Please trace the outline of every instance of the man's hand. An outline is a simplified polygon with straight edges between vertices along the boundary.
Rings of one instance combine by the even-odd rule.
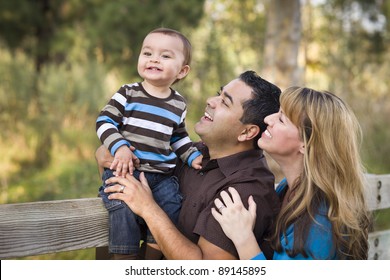
[[[100,176],[101,177],[104,171],[104,168],[109,168],[111,165],[114,159],[107,148],[103,145],[102,145],[96,150],[95,154],[95,158],[97,162],[99,172]]]
[[[123,201],[130,207],[133,212],[142,217],[146,211],[153,211],[154,207],[159,208],[152,195],[152,193],[147,181],[143,172],[140,173],[140,182],[134,177],[127,173],[125,178],[121,177],[112,177],[105,181],[107,185],[113,184],[112,186],[108,187],[104,190],[107,193],[112,193],[109,195],[109,199],[118,199]]]

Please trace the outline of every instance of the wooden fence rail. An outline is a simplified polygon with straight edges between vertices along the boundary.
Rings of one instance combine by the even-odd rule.
[[[85,199],[79,199],[26,203],[0,205],[0,259],[4,259],[83,249],[100,247],[108,245],[108,214],[102,203],[100,198],[89,198]],[[382,175],[367,174],[367,189],[369,210],[378,210],[390,208],[390,174]],[[369,254],[369,259],[390,259],[390,229],[370,233],[369,240],[370,247]]]

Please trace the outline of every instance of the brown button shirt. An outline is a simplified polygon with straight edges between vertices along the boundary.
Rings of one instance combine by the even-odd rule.
[[[199,147],[203,155],[202,170],[196,170],[187,166],[183,165],[177,169],[177,174],[180,184],[180,189],[183,195],[183,202],[178,224],[179,230],[188,238],[193,242],[197,243],[200,236],[217,246],[225,250],[238,257],[238,255],[233,243],[226,236],[218,223],[211,214],[211,208],[214,207],[214,201],[222,190],[227,190],[228,187],[233,187],[238,191],[245,206],[248,207],[248,197],[252,195],[257,205],[257,218],[254,230],[255,235],[259,244],[262,244],[264,237],[272,231],[272,224],[280,208],[280,201],[274,189],[274,177],[269,169],[265,158],[261,150],[252,150],[217,159],[210,160],[207,149],[204,145],[203,147]],[[267,244],[260,245],[266,256],[272,256],[272,252]]]

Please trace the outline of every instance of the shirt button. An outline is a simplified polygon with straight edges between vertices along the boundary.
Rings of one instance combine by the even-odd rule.
[[[204,172],[202,172],[198,173],[202,176],[204,175]]]

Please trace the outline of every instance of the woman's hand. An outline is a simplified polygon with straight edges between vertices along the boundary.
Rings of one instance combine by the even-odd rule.
[[[142,217],[145,215],[146,211],[152,211],[154,207],[158,206],[154,199],[150,188],[143,172],[141,172],[139,181],[128,173],[126,174],[125,178],[121,177],[112,177],[106,180],[106,184],[113,184],[112,186],[108,187],[104,190],[107,193],[112,193],[107,197],[110,199],[118,199],[124,201],[130,208],[133,212]]]
[[[214,203],[216,207],[211,209],[213,217],[218,221],[227,237],[232,240],[238,252],[241,259],[249,259],[261,252],[253,232],[256,219],[256,204],[251,195],[248,200],[249,207],[246,209],[242,202],[239,194],[236,189],[231,187],[227,190],[230,192],[231,196],[225,191],[221,191],[222,202],[219,198],[215,199]]]

